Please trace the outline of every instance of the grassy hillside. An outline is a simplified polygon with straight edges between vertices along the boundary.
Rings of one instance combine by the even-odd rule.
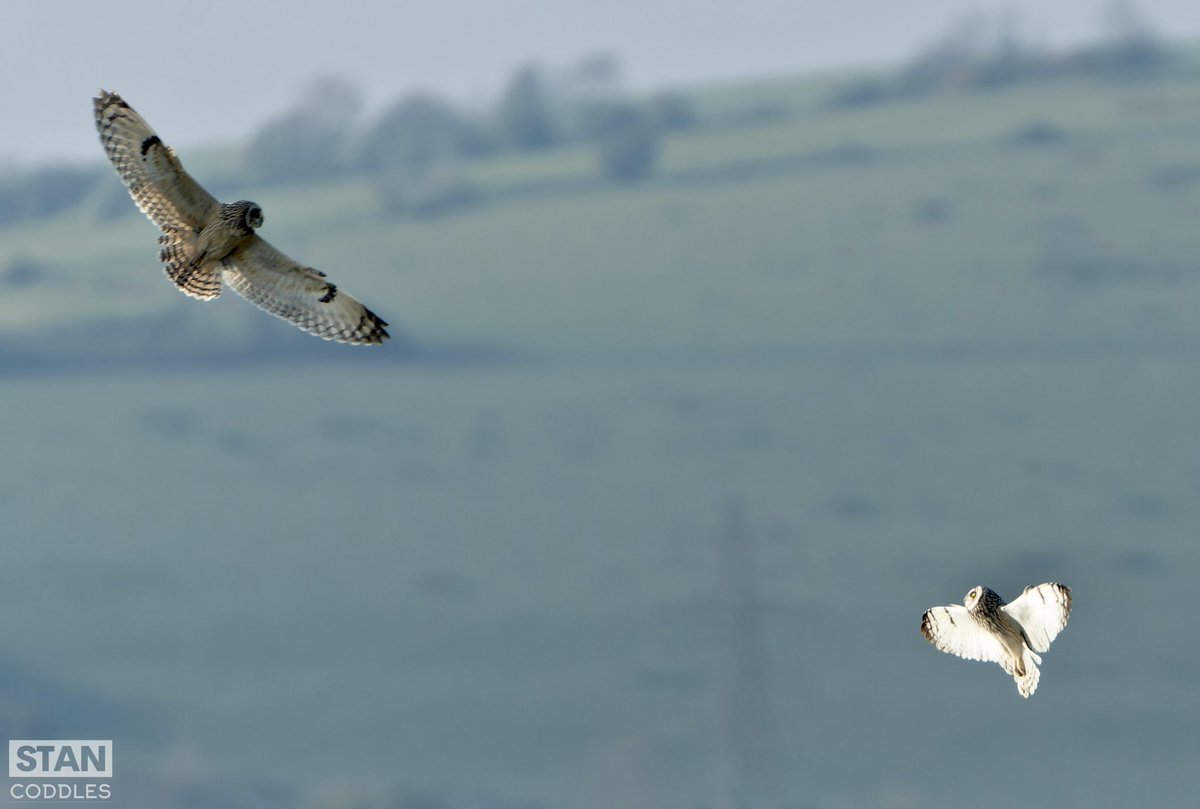
[[[267,210],[265,236],[368,300],[419,344],[472,343],[526,352],[730,350],[809,346],[830,341],[1087,338],[1137,331],[1147,318],[1171,333],[1190,333],[1190,220],[1200,189],[1195,149],[1198,83],[1187,73],[1156,81],[1114,84],[1075,80],[828,113],[797,90],[793,104],[772,103],[788,115],[764,125],[712,127],[668,139],[656,179],[632,188],[600,183],[589,149],[470,164],[486,202],[464,214],[426,221],[397,219],[382,213],[366,178],[315,187],[235,188],[228,194],[254,197]],[[154,229],[133,212],[114,221],[85,206],[62,218],[9,227],[0,240],[0,268],[22,259],[42,268],[41,281],[7,291],[2,304],[4,344],[23,348],[31,324],[51,333],[86,319],[109,325],[138,314],[147,319],[142,342],[179,340],[154,319],[168,317],[216,343],[233,342],[229,334],[290,335],[281,323],[265,327],[241,301],[199,305],[166,293],[155,260]],[[71,353],[77,334],[65,345],[39,334],[43,351]],[[97,345],[137,357],[139,340],[129,344]],[[1124,300],[1133,285],[1139,305]],[[532,300],[541,316],[528,317]]]
[[[102,218],[100,198],[59,218],[0,230],[0,268],[30,261],[40,274],[0,297],[0,346],[10,374],[0,392],[8,423],[0,495],[8,520],[0,592],[4,646],[25,676],[0,683],[0,704],[26,733],[116,739],[123,794],[135,805],[560,807],[831,806],[942,806],[991,790],[1074,806],[1184,803],[1196,790],[1197,674],[1190,600],[1196,572],[1200,326],[1200,75],[1185,72],[1142,82],[1061,81],[833,112],[803,80],[713,90],[703,107],[729,123],[670,138],[654,179],[631,187],[602,184],[585,149],[470,165],[484,202],[453,216],[413,221],[385,216],[367,183],[234,190],[264,205],[268,240],[328,273],[396,325],[400,341],[373,353],[321,344],[233,299],[197,305],[174,292],[156,267],[153,228],[136,217]],[[1073,586],[1077,615],[1046,658],[1040,691],[1026,704],[1000,670],[938,655],[916,633],[921,611],[983,582],[1009,597],[1043,579]]]

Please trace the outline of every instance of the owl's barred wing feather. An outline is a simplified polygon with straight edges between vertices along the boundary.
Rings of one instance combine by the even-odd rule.
[[[1021,596],[1001,608],[1016,620],[1025,631],[1030,647],[1037,652],[1046,652],[1052,642],[1067,624],[1071,609],[1071,592],[1068,586],[1051,582],[1025,588]]]
[[[118,95],[102,90],[99,96],[93,99],[96,126],[104,149],[139,209],[164,232],[195,233],[215,216],[219,203],[187,173],[173,151],[165,145],[147,122]]]
[[[960,605],[950,605],[931,608],[924,613],[921,624],[921,633],[937,649],[966,659],[1002,663],[1011,658],[997,637],[984,629],[975,621],[966,608]]]
[[[326,280],[323,273],[297,263],[255,235],[245,246],[237,248],[222,261],[224,280],[238,293],[262,309],[295,325],[304,331],[324,339],[359,345],[380,344],[389,338],[385,322],[355,299]]]

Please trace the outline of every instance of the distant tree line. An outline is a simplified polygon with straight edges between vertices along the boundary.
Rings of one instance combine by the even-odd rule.
[[[1102,20],[1105,35],[1095,43],[1064,51],[1051,51],[1029,40],[1022,33],[1018,18],[1010,12],[992,15],[979,13],[962,18],[925,47],[893,76],[854,81],[835,90],[827,100],[830,107],[852,107],[921,96],[952,89],[984,89],[1071,75],[1111,77],[1141,76],[1169,65],[1173,54],[1161,37],[1131,3],[1119,0],[1107,6]]]
[[[479,198],[464,168],[467,162],[507,153],[534,153],[583,144],[595,147],[599,175],[611,181],[629,182],[645,178],[653,171],[663,134],[696,126],[698,118],[691,99],[681,92],[665,92],[646,98],[634,98],[623,90],[620,64],[614,56],[599,53],[553,71],[531,64],[516,68],[491,109],[469,111],[431,92],[412,92],[396,99],[372,118],[364,121],[362,92],[343,78],[321,77],[304,88],[294,105],[258,128],[244,149],[242,177],[257,183],[278,184],[313,182],[340,176],[370,176],[386,209],[397,214],[432,215],[470,203]],[[0,225],[51,216],[91,199],[100,217],[134,215],[127,196],[105,168],[49,167],[0,173]]]
[[[747,108],[733,117],[701,119],[692,98],[683,92],[663,92],[645,98],[625,91],[620,61],[608,54],[596,54],[554,69],[528,63],[515,69],[494,103],[483,109],[467,109],[430,92],[412,92],[399,97],[371,118],[365,118],[362,93],[354,84],[338,78],[319,78],[304,88],[294,105],[260,127],[246,144],[239,178],[265,184],[316,182],[335,177],[367,176],[386,210],[397,215],[431,216],[478,202],[483,195],[470,178],[469,163],[505,154],[543,153],[562,148],[591,148],[595,156],[599,179],[627,183],[645,179],[654,173],[665,135],[704,125],[754,126],[791,115],[794,109],[774,106]],[[930,43],[892,76],[854,81],[825,98],[826,107],[844,108],[924,95],[948,89],[981,89],[1064,75],[1135,76],[1159,69],[1173,61],[1169,47],[1129,2],[1118,0],[1108,7],[1104,20],[1106,35],[1094,45],[1054,53],[1026,39],[1014,15],[966,17]],[[0,175],[0,225],[53,215],[93,198],[99,217],[134,215],[127,196],[108,171],[97,168],[49,167]]]
[[[11,172],[0,179],[0,224],[52,216],[77,204],[91,193],[103,176],[98,170],[72,167],[47,167],[37,169]]]
[[[266,183],[306,182],[335,175],[364,174],[371,178],[386,209],[396,214],[433,215],[474,202],[479,196],[464,172],[464,163],[506,153],[536,153],[585,143],[595,146],[600,173],[608,180],[626,182],[642,179],[653,171],[663,133],[694,127],[698,120],[691,100],[682,93],[664,92],[647,99],[633,99],[622,91],[620,64],[612,55],[589,56],[563,69],[550,70],[531,64],[516,68],[492,109],[469,112],[431,92],[411,92],[395,100],[371,120],[361,122],[362,95],[351,85],[336,79],[321,79],[307,87],[294,107],[258,130],[244,154],[249,174]]]

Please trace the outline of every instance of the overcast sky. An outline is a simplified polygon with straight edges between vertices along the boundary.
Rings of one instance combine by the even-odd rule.
[[[290,106],[301,87],[318,74],[338,74],[358,82],[373,108],[408,90],[430,88],[463,102],[480,102],[495,95],[514,65],[530,60],[561,66],[589,53],[610,52],[621,58],[628,84],[637,88],[897,61],[971,11],[1015,10],[1029,36],[1052,44],[1096,36],[1107,0],[595,0],[340,0],[331,3],[308,0],[76,0],[0,2],[0,63],[5,105],[21,123],[0,131],[0,166],[101,156],[91,122],[90,98],[100,86],[118,91],[150,120],[167,142],[180,147],[243,136],[271,115]],[[1163,34],[1200,39],[1200,0],[1140,0],[1135,5]]]

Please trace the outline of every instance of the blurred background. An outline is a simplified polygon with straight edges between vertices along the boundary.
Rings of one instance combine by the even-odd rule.
[[[494,2],[297,4],[188,2],[7,5],[0,13],[0,53],[11,125],[0,131],[0,395],[3,411],[0,726],[8,738],[114,739],[116,806],[243,809],[538,809],[945,806],[988,799],[1092,807],[1190,805],[1200,788],[1200,663],[1195,606],[1200,512],[1200,5],[1188,2],[774,2]],[[394,340],[379,350],[321,343],[229,294],[208,305],[186,299],[161,275],[153,227],[137,211],[98,147],[89,99],[100,86],[122,93],[217,197],[260,202],[268,241],[329,275],[391,323]],[[1002,670],[935,652],[917,632],[922,611],[985,583],[1010,600],[1028,585],[1057,579],[1074,588],[1075,617],[1046,656],[1039,692],[1025,702]]]

